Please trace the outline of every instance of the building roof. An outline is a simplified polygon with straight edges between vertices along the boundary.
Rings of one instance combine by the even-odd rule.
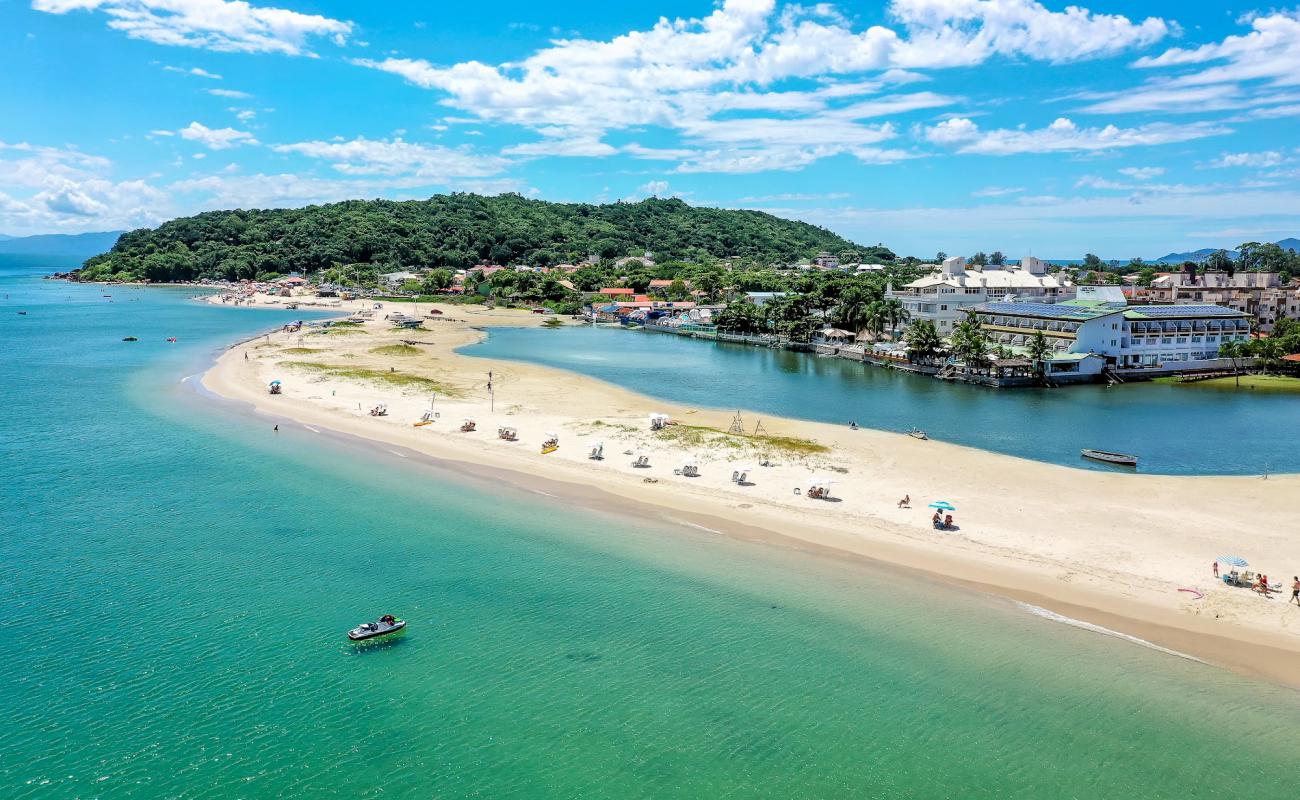
[[[1168,305],[1130,306],[1125,312],[1125,318],[1130,319],[1159,319],[1201,317],[1220,317],[1237,318],[1249,316],[1244,312],[1223,306],[1206,304],[1207,305]]]
[[[975,307],[975,311],[980,312],[1051,319],[1058,319],[1072,321],[1084,321],[1123,312],[1124,308],[1106,304],[1088,304],[1060,303],[1056,304],[1025,302],[988,302]]]
[[[635,290],[631,288],[607,287],[599,290],[599,293],[605,295],[635,295]]]

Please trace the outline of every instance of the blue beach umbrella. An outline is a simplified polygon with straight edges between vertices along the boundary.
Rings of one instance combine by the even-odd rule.
[[[1248,562],[1246,560],[1236,556],[1221,556],[1217,559],[1220,563],[1235,567],[1244,567],[1248,566]]]
[[[946,501],[937,501],[929,504],[930,508],[947,511],[956,511],[955,506]]]

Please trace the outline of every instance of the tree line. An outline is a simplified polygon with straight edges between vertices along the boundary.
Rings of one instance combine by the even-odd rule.
[[[288,273],[328,273],[363,284],[383,272],[426,268],[465,269],[481,264],[547,266],[652,253],[655,261],[698,261],[731,258],[748,267],[796,262],[824,251],[847,259],[894,260],[888,248],[860,246],[826,229],[760,212],[693,207],[678,199],[651,198],[637,203],[567,204],[528,199],[516,194],[493,196],[457,193],[417,201],[359,200],[295,209],[256,209],[207,212],[123,234],[109,252],[88,259],[79,273],[84,280],[142,280],[172,282],[200,279],[271,279]]]

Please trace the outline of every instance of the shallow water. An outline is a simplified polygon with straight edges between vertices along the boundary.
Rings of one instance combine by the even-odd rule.
[[[998,390],[943,381],[834,358],[686,338],[668,334],[610,328],[568,327],[555,329],[495,328],[485,341],[460,349],[466,355],[539,363],[585,374],[646,394],[682,404],[729,408],[834,423],[848,423],[899,432],[918,426],[935,439],[1031,459],[1075,467],[1106,470],[1124,469],[1081,459],[1081,448],[1136,453],[1142,472],[1169,474],[1250,474],[1300,472],[1300,438],[1286,420],[1300,418],[1300,394],[1232,392],[1193,386],[1135,382],[1111,388],[1095,385],[1047,389]],[[757,417],[745,420],[752,429]]]
[[[1228,797],[1242,786],[1287,787],[1299,749],[1284,729],[1300,718],[1298,695],[1039,616],[1009,602],[922,584],[906,575],[738,542],[703,531],[598,513],[283,425],[207,399],[182,383],[221,345],[284,321],[288,313],[199,307],[174,290],[97,289],[0,276],[0,403],[10,412],[0,417],[0,681],[8,701],[0,736],[0,798],[482,797]],[[349,626],[388,610],[408,618],[410,631],[390,644],[355,648],[342,635]]]

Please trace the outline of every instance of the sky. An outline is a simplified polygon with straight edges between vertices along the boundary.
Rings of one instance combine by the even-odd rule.
[[[1011,256],[1124,258],[1300,235],[1300,10],[1188,0],[901,0],[795,4],[773,0],[441,3],[404,0],[0,0],[0,233],[15,235],[135,228],[210,209],[298,206],[354,198],[415,199],[450,191],[515,192],[545,200],[592,203],[674,196],[696,205],[757,209],[826,226],[853,240],[919,256],[1001,250]]]

